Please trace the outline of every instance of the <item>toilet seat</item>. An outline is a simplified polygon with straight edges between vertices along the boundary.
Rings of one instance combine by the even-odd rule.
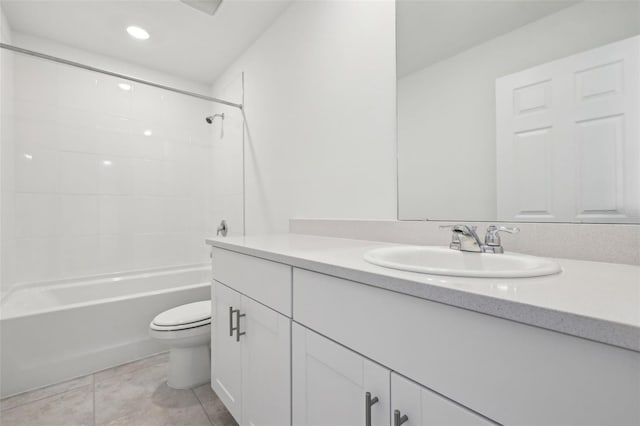
[[[151,329],[159,331],[173,331],[191,329],[208,325],[211,323],[211,301],[207,300],[179,306],[161,313],[154,318],[150,325]]]
[[[211,319],[209,318],[204,320],[191,323],[171,326],[164,326],[156,324],[153,322],[150,323],[150,329],[158,331],[175,331],[192,329],[204,326],[211,325]]]

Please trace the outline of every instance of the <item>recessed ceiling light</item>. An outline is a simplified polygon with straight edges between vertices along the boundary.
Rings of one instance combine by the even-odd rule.
[[[119,83],[118,86],[121,89],[125,91],[130,91],[132,87],[130,84],[124,83]]]
[[[128,26],[126,30],[131,36],[137,39],[144,40],[149,39],[150,36],[148,32],[142,28],[135,26]]]
[[[150,136],[152,135],[152,131],[149,129],[146,130],[142,133],[146,136]]]
[[[105,166],[109,166],[112,165],[112,161],[108,160],[104,160],[106,161],[103,161],[103,163]]]
[[[30,160],[34,158],[33,157],[31,154],[25,153],[24,156],[25,158]]]

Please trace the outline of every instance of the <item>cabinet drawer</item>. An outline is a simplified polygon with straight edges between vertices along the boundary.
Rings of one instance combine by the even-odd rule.
[[[213,252],[213,278],[243,294],[266,305],[288,317],[291,317],[291,267],[286,265],[214,247]]]
[[[640,411],[637,406],[640,395],[640,353],[614,347],[462,309],[300,269],[294,269],[294,320],[471,409],[503,424],[569,425],[640,424]]]

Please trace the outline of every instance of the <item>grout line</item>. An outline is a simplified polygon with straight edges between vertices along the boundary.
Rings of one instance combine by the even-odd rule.
[[[191,391],[194,395],[196,399],[199,403],[207,418],[211,426],[215,426],[209,414],[205,408],[201,399],[200,399],[195,391],[195,388],[192,388]]]
[[[80,386],[74,387],[58,392],[38,398],[32,400],[28,400],[24,402],[18,404],[9,408],[1,408],[0,411],[1,412],[9,411],[22,406],[37,402],[56,396],[64,395],[64,394],[81,389],[81,388],[90,386],[89,384],[85,384]],[[45,389],[48,387],[44,387],[30,391],[28,391],[5,398],[10,399],[18,396],[24,394],[31,392],[35,392],[39,390]],[[56,384],[50,386],[56,386]],[[1,399],[0,401],[0,407],[1,405]]]

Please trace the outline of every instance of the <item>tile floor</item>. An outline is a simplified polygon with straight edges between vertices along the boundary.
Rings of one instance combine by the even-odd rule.
[[[92,426],[113,425],[158,426],[238,426],[222,403],[207,384],[188,390],[173,390],[166,385],[166,376],[168,353],[164,353],[98,372],[94,374],[0,400],[0,426],[72,426],[81,425]]]

